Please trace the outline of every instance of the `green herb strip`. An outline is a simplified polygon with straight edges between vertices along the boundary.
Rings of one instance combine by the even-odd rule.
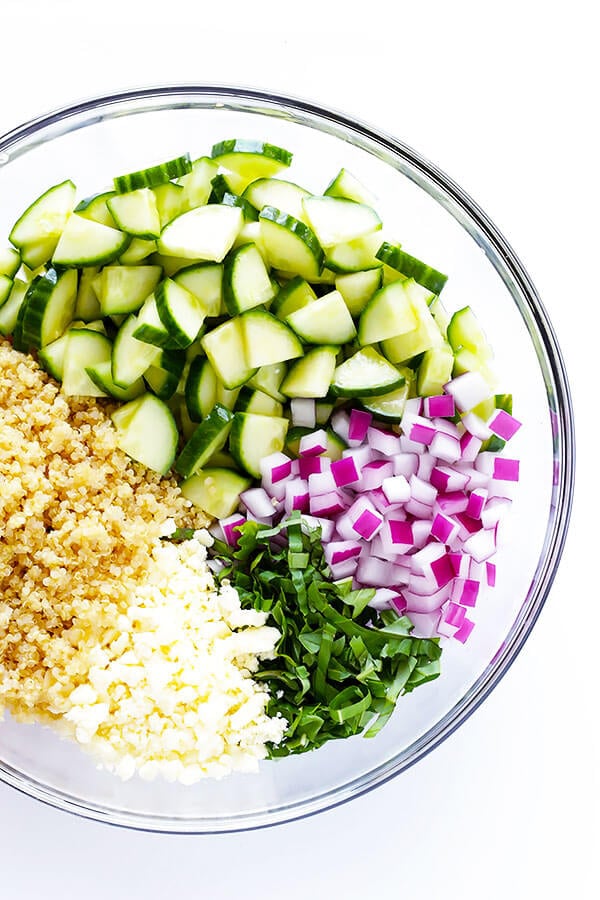
[[[374,594],[374,589],[352,590],[350,582],[332,583],[323,555],[319,528],[305,532],[298,513],[293,515],[282,525],[272,528],[250,521],[241,526],[237,549],[216,541],[212,553],[225,564],[218,580],[229,580],[238,591],[242,606],[266,612],[282,634],[275,659],[263,662],[254,677],[266,683],[271,695],[268,710],[270,715],[282,714],[290,724],[281,744],[269,748],[273,758],[316,749],[328,741],[363,733],[365,737],[374,737],[389,720],[399,696],[440,675],[440,641],[410,637],[411,621],[390,609],[379,613],[367,606]]]

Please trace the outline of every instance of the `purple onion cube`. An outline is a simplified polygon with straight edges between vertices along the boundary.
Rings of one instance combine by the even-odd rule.
[[[310,496],[309,503],[310,513],[317,516],[323,516],[327,517],[336,515],[344,511],[345,507],[344,501],[338,491],[333,491],[320,495]]]
[[[372,426],[370,426],[368,430],[367,438],[369,446],[373,450],[381,453],[385,456],[391,457],[400,452],[400,441],[399,436],[391,432]]]
[[[310,434],[304,435],[300,438],[298,456],[301,457],[308,457],[317,456],[326,453],[328,445],[327,440],[327,435],[325,429],[320,429]]]
[[[455,406],[454,399],[451,395],[445,394],[425,397],[423,401],[423,407],[424,415],[430,418],[439,417],[451,418],[455,413]]]
[[[472,409],[480,403],[490,397],[491,391],[489,386],[481,374],[475,371],[469,371],[454,378],[444,386],[444,390],[453,397],[457,408],[461,411],[466,412]]]
[[[405,520],[394,519],[387,519],[386,525],[393,545],[397,547],[396,552],[401,552],[400,547],[409,548],[413,546],[413,527],[411,523]]]
[[[462,624],[458,630],[454,633],[454,638],[464,644],[468,639],[472,632],[475,626],[474,622],[465,617]]]
[[[368,492],[368,498],[378,512],[383,513],[389,510],[392,505],[381,488],[377,488]]]
[[[486,422],[473,412],[466,413],[468,414],[463,415],[461,421],[466,430],[475,437],[482,441],[488,439],[492,433]]]
[[[417,453],[401,452],[392,458],[393,472],[394,475],[402,475],[408,479],[412,474],[417,474],[419,462],[419,457]]]
[[[511,459],[502,457],[496,457],[494,461],[493,474],[493,478],[501,480],[516,482],[519,480],[519,461],[515,459]]]
[[[461,455],[461,460],[472,462],[476,459],[482,445],[482,440],[466,430],[460,439]]]
[[[438,493],[434,485],[418,476],[412,475],[409,482],[412,499],[432,508]]]
[[[382,486],[384,480],[393,474],[393,467],[391,461],[381,460],[375,460],[366,464],[362,467],[360,484],[362,490],[369,491],[374,490]]]
[[[442,543],[446,544],[451,542],[457,536],[459,529],[459,525],[455,521],[444,515],[438,512],[433,519],[431,531],[432,536]]]
[[[383,522],[383,518],[375,510],[364,509],[354,521],[353,526],[354,531],[361,537],[369,541],[375,536],[382,526]]]
[[[452,463],[458,461],[461,456],[460,440],[452,435],[437,431],[434,437],[430,444],[430,452],[436,457],[446,462]]]
[[[353,576],[357,569],[358,563],[357,558],[350,558],[342,562],[330,566],[331,575],[333,580],[338,581]]]
[[[321,457],[317,455],[312,456],[308,455],[299,458],[299,474],[301,478],[306,480],[312,475],[321,473],[323,470],[323,461]]]
[[[480,519],[488,495],[486,489],[481,488],[477,488],[470,493],[467,506],[465,512],[471,517],[475,519]]]
[[[522,423],[504,410],[501,409],[496,411],[488,421],[488,425],[490,429],[494,434],[507,441],[518,431]]]
[[[433,440],[436,434],[436,430],[429,421],[424,418],[419,417],[415,417],[410,424],[407,433],[407,437],[413,442],[426,445],[430,444]]]
[[[431,562],[431,569],[437,584],[440,588],[450,583],[454,577],[454,572],[452,564],[446,553],[445,555]]]
[[[244,517],[238,514],[234,514],[230,516],[219,520],[219,524],[222,530],[224,538],[228,545],[233,547],[237,546],[240,534],[239,529],[246,521]]]
[[[491,529],[482,529],[469,536],[464,543],[464,551],[470,554],[476,562],[483,562],[490,558],[496,551],[496,543],[495,530]]]
[[[435,456],[428,452],[424,452],[419,455],[418,463],[417,476],[424,481],[429,482],[431,478],[431,474],[437,461]]]
[[[356,409],[352,409],[350,414],[348,430],[348,441],[354,443],[361,444],[367,436],[368,430],[372,422],[373,417],[371,413]]]
[[[346,443],[348,442],[349,434],[350,417],[346,411],[342,409],[338,409],[332,414],[331,423],[332,430]]]
[[[354,458],[350,457],[345,457],[331,463],[331,472],[337,486],[340,487],[357,483],[360,479],[360,474]]]
[[[466,579],[468,577],[470,569],[470,560],[469,556],[460,552],[450,552],[448,555],[454,570],[455,574],[458,578]]]
[[[381,488],[386,498],[391,504],[407,502],[411,496],[411,489],[409,483],[404,475],[393,475],[383,479]]]
[[[488,561],[487,560],[485,564],[486,568],[486,580],[489,587],[494,587],[496,583],[496,567],[494,563]]]
[[[330,469],[327,470],[309,474],[308,479],[309,492],[311,496],[316,496],[336,491],[336,486],[335,481]]]
[[[304,511],[308,511],[309,507],[309,494],[307,481],[299,478],[294,478],[286,483],[285,503],[285,510],[288,514],[295,510]]]
[[[443,618],[447,624],[459,628],[463,623],[465,618],[466,612],[465,608],[456,603],[451,600],[448,604],[443,614]]]
[[[450,596],[452,600],[465,606],[475,607],[480,586],[479,582],[473,579],[467,578],[456,578],[453,583]]]
[[[362,545],[356,541],[331,541],[324,549],[324,556],[328,565],[336,565],[350,559],[358,558],[362,551]]]

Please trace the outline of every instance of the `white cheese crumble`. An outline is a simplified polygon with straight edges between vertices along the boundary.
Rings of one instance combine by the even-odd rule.
[[[126,779],[137,773],[146,780],[159,776],[189,785],[205,777],[220,778],[234,771],[251,772],[258,770],[258,761],[266,756],[266,743],[279,743],[287,726],[285,719],[266,715],[269,692],[252,678],[261,658],[271,658],[280,633],[265,624],[268,614],[242,609],[236,589],[224,583],[218,591],[207,563],[206,545],[212,542],[207,532],[197,532],[192,540],[176,543],[157,541],[147,580],[140,588],[116,623],[113,642],[92,651],[88,678],[71,692],[66,717],[77,741],[96,757],[100,766]]]

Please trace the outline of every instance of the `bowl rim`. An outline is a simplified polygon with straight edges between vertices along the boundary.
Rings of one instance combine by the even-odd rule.
[[[220,106],[246,111],[265,112],[284,108],[296,114],[351,132],[368,145],[405,161],[424,181],[438,190],[454,209],[461,212],[463,228],[470,222],[494,253],[526,305],[542,345],[536,351],[539,361],[544,356],[553,384],[556,401],[557,447],[555,453],[554,516],[549,520],[544,545],[532,583],[533,595],[524,616],[525,601],[502,647],[485,670],[451,710],[411,746],[415,749],[406,760],[395,758],[337,788],[319,794],[316,799],[299,801],[268,811],[215,820],[132,813],[84,803],[74,797],[26,776],[0,761],[0,780],[22,793],[55,808],[102,823],[153,833],[202,834],[232,833],[284,824],[334,808],[383,785],[416,763],[441,744],[474,713],[503,678],[523,648],[547,600],[563,552],[571,514],[575,480],[575,437],[572,400],[564,360],[551,322],[533,282],[514,249],[480,206],[445,172],[401,140],[374,125],[327,106],[291,95],[229,84],[184,84],[171,83],[90,97],[33,118],[0,136],[0,167],[11,159],[8,151],[34,135],[86,113],[136,102],[156,102],[161,110],[168,101],[184,95],[209,108]]]

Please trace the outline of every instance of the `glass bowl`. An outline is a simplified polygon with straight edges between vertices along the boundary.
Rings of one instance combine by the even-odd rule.
[[[61,809],[104,822],[153,831],[199,833],[236,831],[281,823],[340,804],[386,782],[421,759],[460,726],[494,688],[522,648],[548,595],[559,561],[568,524],[574,477],[574,433],[567,377],[554,332],[531,280],[508,243],[478,205],[440,170],[397,139],[352,118],[303,101],[243,88],[206,86],[175,86],[132,91],[88,101],[29,122],[0,139],[0,233],[5,235],[24,205],[50,185],[71,177],[81,198],[110,183],[113,176],[188,152],[195,156],[206,152],[215,141],[233,137],[260,138],[294,151],[293,179],[319,193],[343,164],[378,196],[386,230],[403,243],[407,250],[449,275],[443,301],[451,310],[470,303],[493,345],[502,389],[514,393],[515,415],[525,424],[511,443],[511,454],[521,459],[521,479],[498,556],[498,584],[476,611],[477,627],[467,645],[448,641],[442,658],[443,676],[401,699],[393,719],[374,740],[357,738],[331,743],[316,752],[261,764],[260,775],[238,775],[189,787],[134,779],[125,783],[102,771],[79,748],[40,726],[17,724],[8,717],[0,725],[0,779],[28,794]]]

